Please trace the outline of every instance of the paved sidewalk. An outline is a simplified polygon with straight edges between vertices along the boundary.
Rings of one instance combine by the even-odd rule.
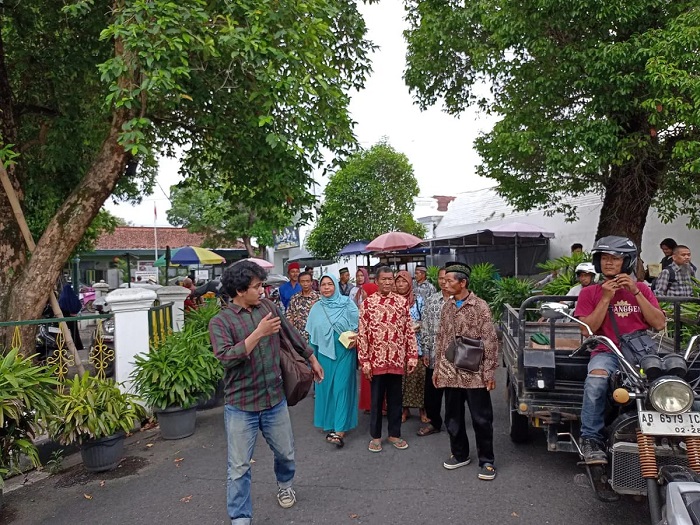
[[[450,454],[446,432],[421,438],[414,435],[420,424],[416,414],[402,427],[410,448],[402,452],[386,445],[380,454],[368,453],[368,416],[360,414],[360,428],[348,434],[345,447],[339,450],[324,441],[325,434],[312,426],[313,399],[309,398],[290,410],[295,434],[297,457],[297,505],[287,511],[277,505],[271,453],[262,438],[258,440],[253,468],[253,500],[256,525],[303,524],[420,524],[429,523],[497,525],[512,524],[590,525],[592,517],[599,524],[631,525],[648,522],[646,502],[625,498],[618,504],[604,504],[596,501],[588,488],[577,485],[573,479],[579,472],[574,455],[547,452],[542,435],[529,445],[513,446],[507,435],[507,416],[503,391],[504,379],[501,369],[499,389],[493,395],[496,420],[495,449],[499,476],[492,483],[478,480],[474,450],[471,465],[450,472],[444,469],[441,462]],[[223,407],[198,413],[197,432],[191,437],[175,441],[163,441],[157,430],[142,432],[132,437],[121,467],[112,473],[90,475],[78,464],[61,473],[6,494],[0,524],[102,525],[113,524],[227,525],[225,501],[226,454],[223,430]]]

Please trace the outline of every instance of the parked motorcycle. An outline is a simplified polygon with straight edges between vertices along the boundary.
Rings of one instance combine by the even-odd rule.
[[[82,311],[91,313],[95,312],[94,303],[96,296],[94,288],[86,286],[80,288],[79,294],[79,298],[81,302],[82,306]]]
[[[585,465],[589,481],[597,496],[604,501],[613,501],[621,494],[647,494],[652,524],[687,525],[700,523],[700,409],[698,389],[700,383],[699,366],[695,366],[700,352],[692,352],[700,336],[692,337],[683,356],[672,352],[664,354],[649,353],[641,358],[638,365],[627,358],[617,345],[607,337],[594,335],[588,325],[567,313],[566,306],[560,303],[544,303],[539,310],[542,316],[550,319],[567,318],[586,328],[589,336],[580,348],[573,352],[570,357],[604,344],[619,358],[619,371],[610,378],[614,402],[618,405],[617,416],[607,425],[608,439],[606,446],[609,459],[608,465]],[[638,479],[644,485],[634,486]],[[583,461],[583,454],[579,448],[578,453]]]
[[[46,324],[39,324],[36,334],[36,338],[35,349],[39,363],[46,364],[47,360],[54,352],[58,347],[56,338],[61,331],[57,323],[48,321],[54,318],[53,309],[47,304],[42,313],[42,318],[47,320]]]

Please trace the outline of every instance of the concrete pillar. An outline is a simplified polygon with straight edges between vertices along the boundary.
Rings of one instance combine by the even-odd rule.
[[[109,285],[102,280],[93,284],[93,288],[95,291],[95,299],[97,299],[106,296],[109,292]]]
[[[157,289],[156,293],[161,304],[172,303],[173,327],[173,332],[177,332],[181,331],[184,324],[184,301],[190,294],[190,290],[181,286],[166,286]]]
[[[127,392],[132,390],[129,377],[134,367],[134,358],[137,354],[149,352],[149,337],[148,310],[152,307],[157,296],[154,290],[143,288],[120,288],[108,294],[106,298],[115,316],[115,332],[114,336],[115,348],[115,380],[119,383],[123,383],[123,387]]]

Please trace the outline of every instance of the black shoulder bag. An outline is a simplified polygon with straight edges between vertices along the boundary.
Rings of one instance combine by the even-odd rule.
[[[621,335],[614,315],[612,306],[609,306],[608,312],[615,334],[618,339],[618,346],[625,359],[639,368],[642,358],[648,355],[654,355],[658,353],[658,346],[646,330],[640,330],[627,334]]]
[[[455,366],[459,370],[474,373],[479,372],[483,360],[484,350],[484,345],[482,340],[478,338],[472,338],[464,336],[459,336],[455,334],[453,340],[445,351],[445,358]]]

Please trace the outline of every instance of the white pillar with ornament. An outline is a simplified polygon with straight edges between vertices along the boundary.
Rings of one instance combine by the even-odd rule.
[[[137,354],[149,352],[149,311],[157,297],[156,292],[145,288],[120,288],[108,294],[106,298],[115,317],[115,330],[114,334],[115,352],[115,379],[117,383],[122,383],[125,391],[132,391],[129,378],[134,368],[134,358]]]
[[[184,302],[190,294],[190,290],[181,286],[164,286],[156,290],[157,296],[161,304],[173,303],[172,304],[173,327],[172,325],[173,332],[177,332],[181,331],[184,325]]]

